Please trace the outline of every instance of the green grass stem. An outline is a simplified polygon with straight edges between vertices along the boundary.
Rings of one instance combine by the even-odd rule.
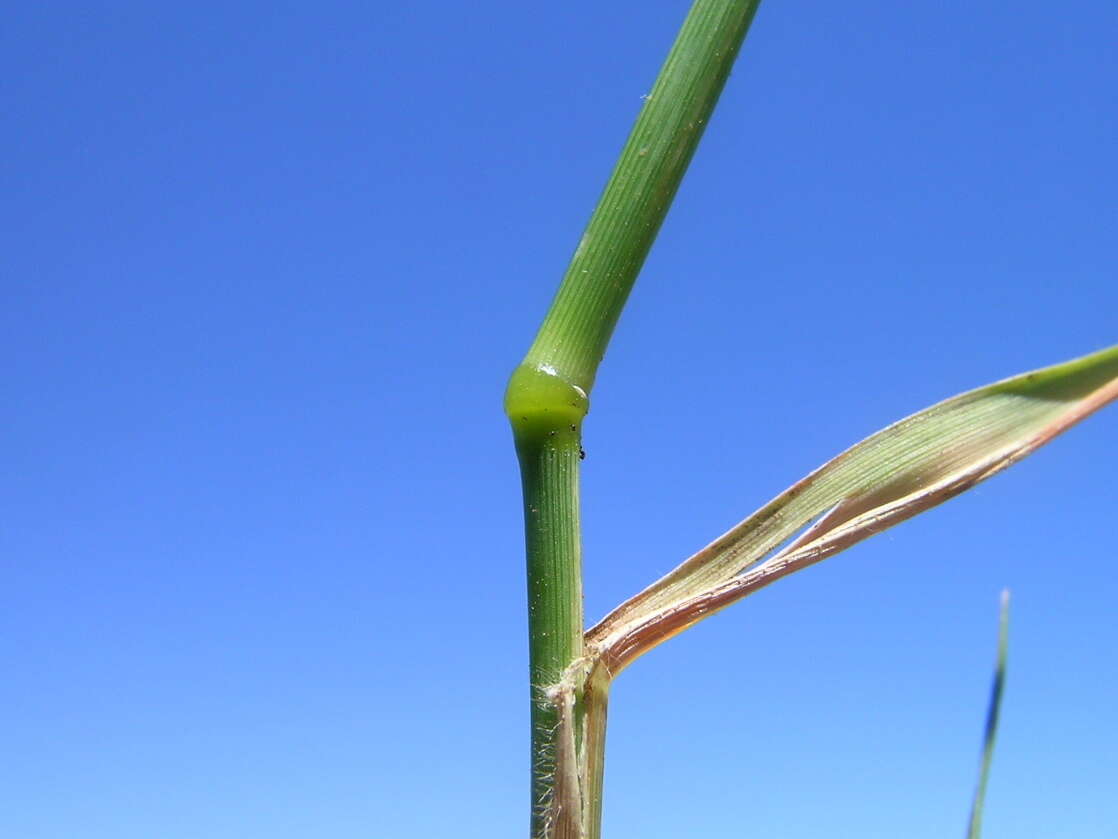
[[[707,124],[760,0],[696,0],[638,117],[533,344],[510,378],[504,405],[513,429],[523,482],[528,582],[530,671],[532,683],[532,838],[537,839],[597,839],[600,831],[601,785],[608,680],[602,672],[573,687],[575,699],[574,720],[578,757],[577,807],[557,799],[557,789],[570,787],[561,756],[571,751],[558,739],[567,732],[552,690],[583,653],[581,562],[578,485],[582,421],[589,408],[589,394],[613,329]]]
[[[545,691],[559,681],[565,668],[582,654],[583,636],[578,469],[580,455],[577,426],[569,423],[567,428],[518,437],[517,446],[522,476],[527,561],[530,677],[532,686],[532,837],[546,836],[558,755],[555,736],[559,728],[558,710]]]
[[[663,221],[711,115],[760,0],[697,0],[687,17],[634,126],[572,258],[561,285],[523,364],[529,368],[547,370],[588,394],[618,318]]]

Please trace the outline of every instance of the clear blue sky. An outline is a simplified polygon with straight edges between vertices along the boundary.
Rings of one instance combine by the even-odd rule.
[[[505,377],[523,353],[686,7],[686,2],[374,3],[15,3],[0,30],[3,425],[0,495],[0,835],[21,839],[373,839],[523,836],[527,825],[527,672],[518,476],[500,403]],[[593,620],[824,460],[887,423],[964,389],[1118,342],[1115,272],[1118,11],[1113,3],[765,0],[724,97],[603,363],[587,428],[584,492],[587,618]],[[977,760],[1002,586],[1016,598],[1007,703],[988,804],[987,839],[1118,836],[1115,523],[1118,411],[1111,408],[968,496],[769,589],[648,655],[617,681],[612,698],[605,837],[943,838],[962,835]]]

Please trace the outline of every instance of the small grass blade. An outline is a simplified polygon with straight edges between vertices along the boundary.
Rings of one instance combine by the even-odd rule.
[[[784,576],[826,558],[866,538],[949,499],[1025,457],[1063,431],[1118,398],[1118,350],[1118,346],[1075,360],[1021,375],[962,394],[902,420],[859,443],[796,484],[647,589],[614,610],[587,634],[588,648],[597,651],[612,675],[649,649],[740,598]]]
[[[999,624],[999,636],[995,671],[987,714],[979,775],[971,810],[967,839],[980,839],[985,796],[995,744],[1001,703],[1005,681],[1008,640],[1009,608],[1009,591],[1002,591]]]

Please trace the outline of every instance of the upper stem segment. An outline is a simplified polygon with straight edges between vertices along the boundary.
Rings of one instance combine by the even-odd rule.
[[[589,394],[608,342],[634,282],[658,232],[725,83],[759,0],[696,0],[640,114],[571,261],[557,295],[523,363],[532,368],[546,370]]]

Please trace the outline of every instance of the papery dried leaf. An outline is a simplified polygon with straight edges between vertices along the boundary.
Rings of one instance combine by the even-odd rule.
[[[825,558],[865,538],[944,501],[1014,463],[1077,422],[1118,397],[1118,346],[1079,359],[1021,375],[946,400],[896,423],[857,444],[805,478],[631,600],[624,603],[588,632],[587,640],[614,673],[638,655],[740,597],[780,577]]]

